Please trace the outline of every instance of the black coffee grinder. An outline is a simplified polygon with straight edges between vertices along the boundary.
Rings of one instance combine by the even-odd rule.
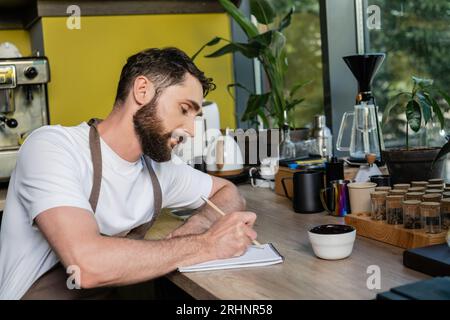
[[[366,158],[367,154],[375,154],[377,165],[383,165],[382,154],[384,147],[382,134],[378,118],[378,107],[376,106],[375,99],[372,93],[371,86],[374,77],[385,58],[385,53],[375,53],[371,54],[360,54],[343,57],[343,59],[355,77],[358,83],[358,92],[356,96],[356,102],[354,107],[354,111],[344,113],[336,145],[338,151],[348,151],[350,154],[348,161],[354,163],[367,163]],[[342,137],[349,116],[353,116],[353,121],[351,128],[350,147],[342,147]]]

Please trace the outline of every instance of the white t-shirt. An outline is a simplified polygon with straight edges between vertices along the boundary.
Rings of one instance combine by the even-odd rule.
[[[75,127],[47,126],[35,130],[27,139],[20,149],[17,163],[10,180],[3,217],[0,235],[0,299],[20,299],[37,279],[59,261],[41,232],[33,222],[40,213],[51,208],[62,206],[78,207],[93,212],[88,201],[92,186],[92,163],[88,139],[89,127],[85,122]],[[154,200],[150,176],[143,160],[128,162],[116,153],[101,139],[102,161],[102,183],[95,218],[102,234],[113,235],[130,230],[150,220],[154,212]],[[199,208],[202,203],[201,196],[209,196],[212,188],[212,180],[210,176],[174,159],[163,163],[152,162],[162,190],[162,206],[166,208]]]

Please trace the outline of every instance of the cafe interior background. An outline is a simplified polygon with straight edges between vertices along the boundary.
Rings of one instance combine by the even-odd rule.
[[[235,153],[245,154],[246,144],[237,151],[233,142],[224,139],[224,163],[196,167],[229,179],[239,185],[250,184],[249,190],[263,189],[283,198],[290,213],[299,214],[298,207],[319,206],[323,212],[322,202],[307,204],[297,202],[295,185],[305,182],[294,173],[307,170],[326,170],[328,163],[344,165],[341,178],[367,181],[374,172],[385,176],[388,172],[380,149],[405,148],[405,138],[410,148],[424,147],[433,149],[432,161],[447,140],[449,118],[450,72],[450,2],[443,0],[416,1],[406,0],[327,0],[258,1],[231,1],[261,34],[289,20],[290,24],[280,31],[285,41],[279,51],[287,60],[281,91],[287,103],[292,102],[293,106],[276,113],[270,103],[271,78],[267,75],[265,66],[250,50],[230,50],[229,54],[206,57],[227,43],[221,42],[207,46],[197,55],[195,62],[218,86],[205,98],[212,103],[205,104],[206,126],[222,130],[239,128],[264,130],[280,128],[280,156],[275,163],[270,158],[265,162],[236,164]],[[46,124],[69,126],[76,125],[93,117],[105,118],[111,109],[120,72],[127,57],[145,48],[176,46],[192,56],[215,37],[247,44],[250,40],[236,20],[227,13],[218,1],[109,1],[107,5],[100,1],[0,0],[0,94],[0,162],[4,200],[9,173],[14,166],[14,154],[32,130]],[[419,234],[398,226],[392,231],[386,221],[380,221],[372,235],[372,203],[369,195],[370,211],[357,221],[339,220],[356,227],[358,236],[371,238],[405,250],[420,246],[445,244],[447,216],[441,215],[440,232],[436,234],[425,233],[423,223]],[[445,155],[440,160],[442,171],[431,176],[410,177],[409,181],[391,177],[390,185],[434,178],[441,198],[445,196],[450,169]],[[17,86],[1,83],[5,65],[11,65],[10,57],[23,56],[25,65],[17,64]],[[356,94],[358,104],[370,105],[375,100],[375,111],[367,109],[369,119],[362,120],[357,116],[340,126],[345,113],[354,111]],[[339,151],[362,143],[363,159],[352,159],[350,151]],[[362,123],[367,129],[358,141],[352,141],[352,127]],[[446,264],[437,275],[449,275],[449,256],[446,252]],[[331,208],[331,215],[351,217],[351,213]],[[366,101],[361,85],[368,85],[372,92]],[[16,96],[14,106],[8,105],[11,89]],[[335,148],[341,130],[342,135],[341,148]],[[29,103],[39,111],[34,111],[21,105]],[[273,15],[272,19],[262,14],[265,10]],[[358,225],[367,231],[359,235]],[[267,124],[260,112],[266,112]],[[366,154],[375,154],[372,162]],[[332,155],[346,161],[332,160]],[[399,232],[389,238],[388,232]],[[293,5],[296,11],[288,13]],[[241,85],[227,87],[235,82]],[[318,194],[324,185],[316,188]],[[425,274],[431,273],[418,267]]]

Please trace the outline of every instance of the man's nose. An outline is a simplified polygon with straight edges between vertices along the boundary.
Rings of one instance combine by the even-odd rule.
[[[202,120],[198,120],[197,117],[196,117],[191,120],[190,120],[186,123],[184,128],[185,132],[191,136],[192,138],[195,134],[196,129],[196,125],[197,121],[201,121]]]

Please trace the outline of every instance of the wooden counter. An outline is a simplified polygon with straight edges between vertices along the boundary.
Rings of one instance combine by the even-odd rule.
[[[427,276],[404,267],[402,263],[402,249],[365,238],[357,236],[352,255],[348,259],[337,261],[327,261],[316,258],[309,243],[307,231],[314,226],[326,223],[344,223],[343,219],[322,214],[298,214],[293,211],[289,200],[267,189],[253,188],[249,185],[243,185],[238,187],[247,200],[248,209],[257,213],[258,217],[255,228],[258,233],[258,240],[262,243],[272,242],[285,258],[285,263],[278,265],[237,270],[216,271],[181,274],[175,271],[167,276],[170,280],[192,296],[199,299],[374,299],[377,292],[386,291],[393,287],[427,278]],[[165,211],[147,234],[147,238],[162,238],[183,222]],[[368,275],[366,268],[371,265],[378,265],[381,271],[381,290],[369,290],[366,285]],[[6,193],[6,189],[0,189],[0,209]]]
[[[267,189],[253,188],[249,185],[243,185],[238,187],[247,200],[248,209],[257,213],[258,217],[255,228],[258,233],[258,240],[262,243],[272,242],[285,258],[285,263],[278,265],[237,270],[228,270],[192,273],[183,273],[173,272],[166,277],[192,296],[199,299],[374,299],[378,292],[387,291],[392,287],[428,278],[427,276],[404,267],[402,263],[402,249],[365,238],[357,237],[352,254],[349,258],[338,261],[326,261],[315,257],[308,239],[307,230],[317,225],[327,223],[344,223],[343,219],[322,214],[298,214],[293,211],[289,200]],[[149,232],[148,238],[161,238],[182,222],[165,212]],[[381,276],[381,290],[369,290],[366,285],[369,275],[366,269],[371,265],[380,266]]]

